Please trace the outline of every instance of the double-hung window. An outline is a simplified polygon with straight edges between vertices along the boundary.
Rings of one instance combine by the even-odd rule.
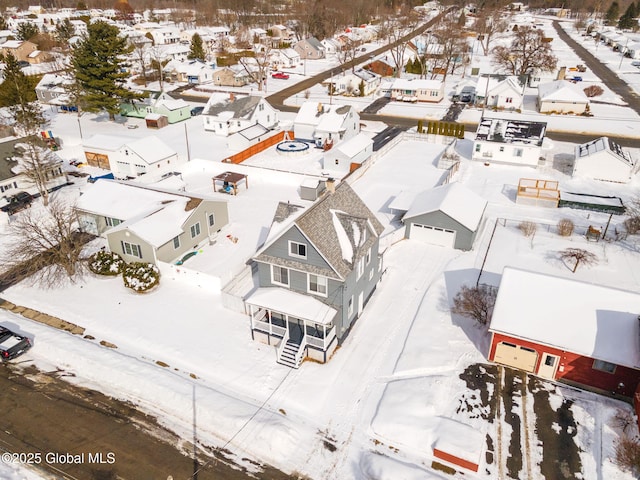
[[[274,265],[272,265],[272,283],[289,287],[289,270],[286,268]]]
[[[324,296],[327,296],[328,279],[325,277],[312,274],[308,274],[308,292]]]
[[[132,244],[128,242],[122,241],[121,242],[123,253],[124,253],[128,255],[133,256],[140,258],[142,258],[140,246],[136,244]]]
[[[200,223],[198,222],[196,223],[190,227],[191,237],[192,238],[194,238],[201,234]]]
[[[289,241],[289,255],[293,257],[302,258],[306,258],[307,255],[306,252],[307,247],[306,244],[296,242],[292,241]]]

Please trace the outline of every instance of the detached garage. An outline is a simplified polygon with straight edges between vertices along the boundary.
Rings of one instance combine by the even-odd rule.
[[[403,219],[405,226],[405,237],[422,241],[426,243],[464,250],[471,250],[483,217],[487,202],[483,199],[459,183],[450,183],[423,192],[417,195]]]

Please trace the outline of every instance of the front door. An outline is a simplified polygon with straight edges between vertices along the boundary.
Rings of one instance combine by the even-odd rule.
[[[291,341],[299,345],[302,341],[304,333],[304,323],[302,320],[290,317],[288,320],[289,335],[290,341]]]
[[[538,375],[545,378],[550,379],[554,379],[557,369],[557,365],[559,360],[559,356],[549,354],[547,353],[543,353],[540,366],[538,371]]]

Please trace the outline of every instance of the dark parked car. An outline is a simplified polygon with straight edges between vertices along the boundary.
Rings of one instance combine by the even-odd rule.
[[[199,106],[192,108],[191,111],[190,110],[191,116],[196,116],[202,114],[204,107],[202,106]]]
[[[23,68],[28,67],[31,65],[29,62],[25,61],[17,61],[19,68]]]
[[[31,206],[33,198],[29,193],[25,192],[20,192],[7,198],[8,203],[0,208],[0,210],[12,215],[18,212]]]
[[[4,327],[0,326],[0,360],[5,361],[10,360],[20,355],[30,349],[32,346],[31,342],[29,338],[15,333],[9,330]]]

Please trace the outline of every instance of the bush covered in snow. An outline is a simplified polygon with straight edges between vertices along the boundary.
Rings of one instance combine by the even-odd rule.
[[[150,263],[138,262],[133,262],[135,263],[126,264],[123,269],[122,274],[125,286],[137,292],[146,292],[155,286],[159,283],[160,275],[158,267]]]
[[[107,275],[112,276],[119,275],[122,271],[125,262],[117,253],[101,250],[91,256],[88,261],[88,268],[94,273],[101,275]]]

